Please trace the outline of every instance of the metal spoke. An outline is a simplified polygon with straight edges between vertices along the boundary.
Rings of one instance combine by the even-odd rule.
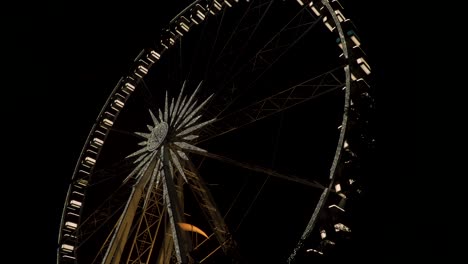
[[[335,91],[344,87],[344,83],[338,81],[335,76],[336,73],[343,70],[342,66],[332,70],[288,88],[269,97],[263,99],[228,115],[216,117],[218,119],[201,131],[200,136],[197,140],[197,144],[217,137],[245,126],[252,123],[283,111],[295,106]],[[210,112],[206,115],[216,115]]]
[[[294,182],[307,186],[320,189],[325,189],[325,187],[316,181],[312,181],[308,180],[295,176],[282,174],[271,169],[266,168],[256,165],[249,164],[244,162],[240,162],[223,156],[207,152],[192,152],[209,158],[227,163],[242,168],[258,172],[277,178],[289,181]]]

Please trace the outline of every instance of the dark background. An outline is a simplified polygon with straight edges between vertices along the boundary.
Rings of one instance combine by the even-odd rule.
[[[6,219],[19,227],[6,233],[12,234],[9,244],[13,245],[11,255],[32,260],[19,263],[54,263],[59,223],[68,183],[86,137],[103,104],[120,77],[125,74],[134,57],[146,46],[159,37],[158,29],[180,11],[187,1],[175,1],[170,5],[163,6],[156,1],[125,1],[108,5],[80,1],[45,5],[33,17],[23,13],[10,21],[26,21],[27,29],[15,31],[13,45],[20,48],[12,64],[17,68],[12,76],[16,98],[5,111],[7,117],[4,121],[8,136],[8,165],[13,169],[4,176],[9,179],[5,182]],[[373,70],[373,84],[376,89],[378,120],[377,150],[384,148],[385,137],[380,141],[380,132],[385,130],[388,116],[380,112],[386,105],[380,101],[386,89],[390,88],[390,60],[398,43],[393,43],[394,20],[398,13],[388,2],[365,0],[343,1],[346,13],[358,27],[359,34]],[[375,179],[370,179],[368,185],[373,188],[363,205],[362,225],[366,226],[356,243],[361,250],[357,255],[361,258],[378,262],[398,255],[400,248],[394,234],[399,221],[395,214],[398,201],[396,185],[389,180],[378,157]]]

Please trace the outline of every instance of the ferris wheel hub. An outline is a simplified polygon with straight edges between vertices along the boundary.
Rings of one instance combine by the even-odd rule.
[[[165,122],[161,122],[153,128],[147,142],[147,150],[149,151],[153,151],[160,147],[161,145],[164,141],[167,135],[168,131],[168,124]]]

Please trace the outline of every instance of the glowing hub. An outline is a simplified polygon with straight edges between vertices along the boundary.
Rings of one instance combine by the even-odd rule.
[[[165,139],[167,135],[168,131],[168,124],[164,122],[161,122],[153,128],[147,142],[147,150],[149,151],[153,151],[157,149],[162,143]]]

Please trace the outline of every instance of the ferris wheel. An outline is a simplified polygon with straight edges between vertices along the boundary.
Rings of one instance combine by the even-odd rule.
[[[374,105],[369,79],[371,70],[354,25],[338,0],[309,1],[305,0],[276,1],[270,0],[196,0],[183,9],[161,31],[161,38],[152,46],[143,49],[109,95],[88,136],[76,165],[65,200],[59,231],[57,263],[296,263],[308,258],[324,258],[352,240],[352,210],[362,191],[360,175],[374,143],[370,122]]]

